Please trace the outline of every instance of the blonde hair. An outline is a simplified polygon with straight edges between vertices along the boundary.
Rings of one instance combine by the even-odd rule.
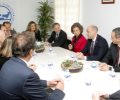
[[[11,57],[12,55],[12,48],[13,38],[14,37],[10,36],[6,38],[3,43],[0,49],[0,55],[1,55],[5,57]]]
[[[30,21],[28,24],[26,31],[31,31],[31,25],[34,24],[35,26],[35,32],[39,31],[38,30],[37,24],[33,21]]]

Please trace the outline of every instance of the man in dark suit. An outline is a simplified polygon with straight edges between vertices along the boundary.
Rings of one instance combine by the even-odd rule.
[[[87,30],[87,34],[88,40],[87,44],[83,50],[79,53],[77,53],[78,57],[78,58],[83,59],[85,59],[84,55],[85,57],[86,55],[86,59],[89,60],[94,60],[101,61],[104,56],[106,53],[108,49],[108,44],[106,40],[101,36],[97,34],[98,30],[98,28],[96,26],[92,25],[88,27]]]
[[[16,36],[12,47],[13,57],[4,64],[0,72],[0,100],[62,100],[64,96],[64,94],[62,91],[64,87],[64,83],[60,80],[56,80],[50,81],[40,80],[39,76],[32,70],[29,67],[28,62],[31,58],[33,54],[35,45],[35,39],[32,34],[33,33],[27,32],[29,33],[25,33],[19,34]],[[54,87],[55,89],[49,96],[44,89],[48,87]]]
[[[112,42],[110,47],[106,55],[103,59],[103,60],[101,61],[105,63],[101,63],[100,66],[100,70],[104,71],[109,70],[111,70],[113,68],[108,65],[114,66],[113,67],[114,71],[116,72],[120,72],[120,27],[117,28],[113,29],[111,36]]]
[[[10,36],[14,36],[16,33],[17,32],[13,29],[11,29],[11,23],[7,21],[5,21],[4,23],[3,21],[3,26],[7,27],[6,28],[6,37]]]
[[[60,24],[58,23],[54,23],[53,26],[54,30],[51,35],[49,39],[48,40],[49,44],[50,42],[52,46],[57,46],[65,48],[66,47],[67,37],[66,33],[62,30],[61,31]]]
[[[92,99],[93,100],[120,100],[120,90],[118,90],[118,91],[114,93],[109,95],[109,94],[101,92],[97,92],[93,94]]]

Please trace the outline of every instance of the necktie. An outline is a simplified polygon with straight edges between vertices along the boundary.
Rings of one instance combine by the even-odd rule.
[[[57,42],[59,35],[57,32],[56,35],[55,39]]]
[[[56,33],[56,37],[57,39],[59,35],[60,34]]]
[[[117,60],[116,63],[118,66],[120,63],[120,47],[118,47],[117,59],[115,60]]]
[[[90,53],[92,56],[94,49],[94,41],[93,42],[92,40],[90,49]]]

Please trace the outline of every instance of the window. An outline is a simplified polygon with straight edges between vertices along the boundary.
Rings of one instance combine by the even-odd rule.
[[[61,28],[69,35],[73,35],[71,33],[71,25],[76,22],[79,22],[80,10],[80,0],[56,0],[54,1],[55,5],[55,22],[57,22],[61,24]]]

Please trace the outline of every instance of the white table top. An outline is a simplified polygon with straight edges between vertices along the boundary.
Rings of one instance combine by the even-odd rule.
[[[64,100],[92,100],[91,97],[93,93],[97,91],[101,91],[109,93],[112,93],[120,89],[120,74],[118,73],[113,73],[108,71],[106,72],[99,71],[99,68],[92,68],[91,65],[94,62],[92,61],[79,61],[82,62],[84,65],[83,70],[80,72],[76,73],[72,73],[68,74],[62,70],[60,66],[61,66],[61,62],[67,59],[71,59],[75,60],[75,53],[65,49],[58,47],[53,47],[51,48],[46,48],[46,50],[42,53],[35,54],[29,63],[36,64],[37,66],[36,72],[40,77],[42,79],[49,80],[57,78],[61,78],[64,80],[65,86],[64,91],[66,95],[65,94]],[[66,78],[65,79],[65,75],[70,75],[70,77]],[[114,78],[110,76],[112,75],[111,74],[116,76]],[[95,63],[97,66],[99,62],[95,62]],[[86,85],[86,83],[90,84],[92,85]],[[52,67],[50,66],[52,63]],[[52,48],[52,52],[51,50]]]

